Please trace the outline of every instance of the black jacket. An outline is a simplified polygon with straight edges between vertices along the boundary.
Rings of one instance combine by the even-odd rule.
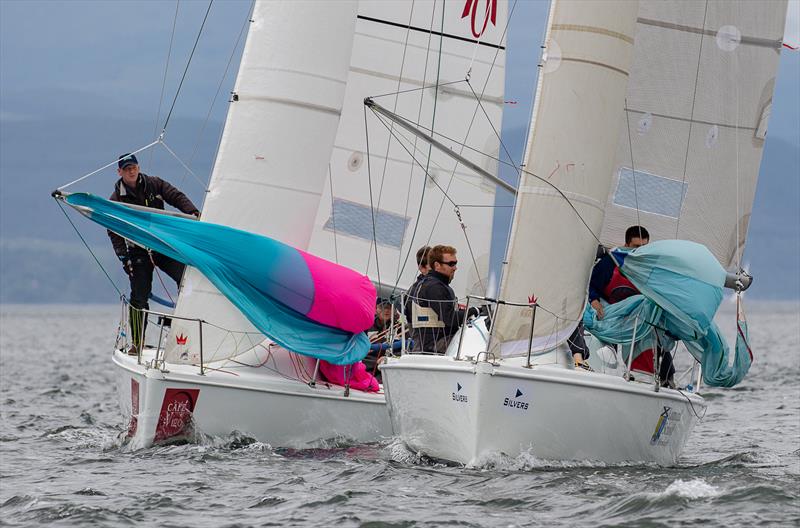
[[[185,194],[161,178],[140,173],[134,189],[125,184],[121,178],[116,182],[114,190],[109,199],[114,201],[143,206],[163,210],[165,202],[186,214],[196,214],[200,212],[197,208]],[[108,231],[115,252],[121,259],[128,255],[128,248],[125,239],[115,233]]]
[[[413,350],[443,354],[452,337],[464,321],[464,310],[458,309],[457,297],[448,283],[447,277],[435,271],[431,271],[415,284],[415,292],[411,292],[412,300],[421,306],[431,308],[443,324],[443,328],[420,327],[416,328],[412,319],[411,324],[412,328]]]

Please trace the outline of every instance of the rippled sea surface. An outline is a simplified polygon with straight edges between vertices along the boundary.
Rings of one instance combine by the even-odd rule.
[[[394,438],[368,445],[330,444],[307,450],[278,449],[260,443],[241,433],[224,438],[202,438],[193,443],[132,451],[120,440],[126,427],[118,410],[110,358],[119,309],[106,306],[0,306],[0,525],[7,526],[308,526],[372,527],[441,526],[800,526],[800,308],[797,304],[749,302],[748,317],[756,360],[746,381],[731,390],[706,389],[709,411],[693,433],[678,467],[636,466],[605,466],[543,462],[528,456],[496,460],[486,467],[470,468],[441,465],[416,457]],[[734,314],[727,306],[717,320],[732,333]],[[587,433],[587,441],[604,441]]]

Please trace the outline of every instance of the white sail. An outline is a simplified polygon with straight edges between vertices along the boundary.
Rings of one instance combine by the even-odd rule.
[[[454,245],[459,251],[459,268],[454,285],[457,292],[481,290],[487,276],[495,186],[453,160],[394,125],[393,132],[404,138],[399,142],[371,113],[367,113],[368,141],[365,135],[364,97],[392,94],[375,98],[375,102],[433,132],[435,137],[491,173],[497,173],[497,161],[458,145],[459,141],[497,159],[503,102],[507,5],[503,0],[481,0],[452,2],[361,0],[344,107],[330,166],[330,177],[316,219],[310,252],[368,274],[373,281],[405,289],[418,272],[414,258],[417,248],[428,243]],[[470,251],[453,203],[459,206],[472,252]],[[464,79],[469,75],[471,87],[480,98],[480,105]],[[437,183],[425,179],[426,165]],[[421,166],[414,162],[409,151],[417,158]],[[437,185],[446,190],[449,200]],[[443,84],[438,90],[430,87]]]
[[[271,237],[303,250],[307,248],[327,173],[327,169],[342,107],[353,38],[357,8],[357,2],[260,2],[256,3],[231,103],[203,209],[202,220],[222,224]],[[187,269],[175,312],[175,316],[204,319],[212,325],[204,325],[202,338],[205,361],[229,356],[249,349],[264,338],[225,297],[194,269]],[[167,347],[167,361],[199,361],[200,336],[197,323],[175,318]]]
[[[627,125],[620,133],[612,191],[608,197],[602,241],[609,246],[622,245],[626,227],[641,224],[649,230],[652,239],[686,239],[705,244],[725,267],[737,267],[743,251],[772,101],[787,6],[787,1],[739,2],[730,1],[672,2],[641,0],[637,27],[635,56],[627,96]]]
[[[576,325],[585,305],[586,289],[604,213],[604,204],[610,188],[617,139],[623,120],[624,101],[633,52],[634,34],[638,3],[626,0],[555,1],[551,5],[546,38],[546,52],[539,78],[523,178],[519,189],[500,297],[507,301],[525,303],[535,300],[538,304],[533,334],[533,349],[551,348],[566,338]],[[502,355],[526,354],[531,333],[531,309],[501,306],[496,317],[493,346],[496,355],[498,344]]]

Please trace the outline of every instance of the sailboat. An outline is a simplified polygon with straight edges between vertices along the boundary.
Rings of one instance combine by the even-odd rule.
[[[530,454],[541,459],[675,464],[707,405],[699,391],[700,383],[727,387],[741,380],[752,360],[742,319],[735,351],[730,351],[712,321],[726,284],[741,292],[747,279],[740,265],[770,110],[787,2],[746,2],[576,1],[552,0],[525,159],[498,298],[468,298],[468,302],[489,302],[494,308],[490,326],[481,318],[463,326],[445,355],[411,354],[389,358],[382,368],[393,430],[410,448],[432,457],[467,464],[480,464],[497,456]],[[586,302],[587,287],[598,243],[611,247],[622,245],[625,227],[645,225],[655,241],[630,253],[613,252],[621,270],[643,294],[607,308],[624,327],[604,328]],[[696,362],[690,382],[682,389],[662,387],[657,376],[631,372],[631,358],[646,348],[655,348],[659,340],[681,340]],[[595,350],[589,360],[595,371],[575,368],[566,340],[581,321],[609,345]]]
[[[352,327],[349,334],[330,320],[309,321],[312,309],[284,310],[302,296],[319,300],[295,284],[291,267],[274,265],[273,259],[308,263],[309,255],[355,270],[384,293],[404,289],[413,281],[417,268],[407,257],[428,240],[434,226],[461,238],[467,225],[478,249],[471,267],[456,286],[462,293],[479,292],[486,279],[495,185],[457,165],[452,158],[401,136],[393,125],[370,128],[366,149],[364,97],[388,94],[380,100],[422,125],[497,155],[504,83],[504,43],[508,6],[502,1],[457,3],[364,1],[334,2],[256,2],[224,130],[198,226],[189,219],[164,220],[156,211],[127,211],[87,195],[61,193],[59,197],[90,218],[144,246],[173,255],[188,264],[173,313],[148,312],[147,340],[151,343],[136,357],[125,354],[131,331],[125,307],[113,356],[121,409],[130,420],[129,435],[134,448],[185,437],[193,431],[221,437],[237,430],[274,446],[305,447],[340,438],[363,443],[392,435],[383,391],[367,392],[329,383],[320,375],[320,358],[339,366],[362,358],[363,328]],[[457,202],[479,206],[458,215],[443,210],[445,187]],[[353,309],[351,305],[327,306],[334,319]],[[268,286],[257,276],[259,259],[271,272]],[[492,158],[476,155],[474,161],[494,173]],[[312,291],[320,285],[311,268]],[[342,290],[364,283],[338,284]]]

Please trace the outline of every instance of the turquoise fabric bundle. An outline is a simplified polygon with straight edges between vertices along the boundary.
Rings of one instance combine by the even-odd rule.
[[[676,339],[683,340],[689,351],[703,366],[703,381],[709,386],[730,387],[740,382],[746,375],[752,360],[748,345],[746,324],[740,320],[735,350],[732,359],[729,347],[713,319],[723,297],[722,291],[727,273],[705,246],[690,241],[667,240],[652,242],[633,251],[613,251],[612,255],[620,266],[620,270],[642,293],[604,307],[604,319],[597,319],[596,311],[588,305],[582,318],[586,329],[601,341],[608,343],[630,345],[636,323],[634,355],[653,346],[656,332],[663,347],[670,348]],[[626,354],[630,348],[622,347]]]
[[[351,364],[365,358],[371,344],[363,331],[354,332],[328,325],[311,318],[314,303],[320,295],[306,254],[270,238],[220,225],[138,210],[85,193],[66,195],[65,201],[99,224],[132,241],[198,269],[260,331],[284,348],[336,364]],[[363,277],[368,286],[366,304],[369,308],[367,326],[372,320],[376,292],[367,278]],[[353,311],[361,306],[340,306],[343,311]]]

